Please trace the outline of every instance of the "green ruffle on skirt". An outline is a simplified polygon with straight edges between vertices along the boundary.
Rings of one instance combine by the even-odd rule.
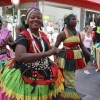
[[[66,51],[63,51],[59,53],[58,56],[62,58],[65,58]]]
[[[63,92],[62,92],[60,96],[61,96],[62,100],[64,97],[64,100],[82,100],[80,96],[76,90],[75,89],[67,88],[67,86]],[[61,100],[61,99],[60,98],[60,100]]]
[[[6,62],[8,60],[4,60],[0,61],[0,70]]]
[[[66,58],[65,63],[65,69],[69,71],[75,71],[76,70],[75,61],[73,60],[67,60]]]
[[[51,96],[55,93],[53,93],[55,90],[55,83],[52,83],[53,89],[54,90],[50,90],[48,85],[36,85],[36,87],[34,93],[31,93],[31,92],[33,88],[33,86],[29,85],[31,84],[25,83],[22,79],[21,74],[19,69],[11,68],[13,69],[7,68],[6,68],[2,74],[1,79],[1,83],[0,87],[3,88],[3,92],[7,92],[5,93],[10,97],[14,98],[15,96],[17,99],[18,100],[47,100],[48,97],[53,97]]]
[[[71,71],[75,71],[76,70],[75,61],[71,59],[65,59],[65,56],[66,52],[60,52],[59,54],[58,61],[59,67],[66,70]]]

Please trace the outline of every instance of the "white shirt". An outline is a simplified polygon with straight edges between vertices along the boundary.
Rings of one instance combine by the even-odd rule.
[[[47,27],[47,32],[51,33],[50,32],[50,31],[54,32],[54,29],[52,25],[52,27],[48,26]]]
[[[86,36],[86,33],[84,39],[83,43],[86,48],[91,48],[92,37],[91,36],[89,37]]]
[[[12,25],[9,23],[8,22],[7,28],[11,31],[12,31]]]

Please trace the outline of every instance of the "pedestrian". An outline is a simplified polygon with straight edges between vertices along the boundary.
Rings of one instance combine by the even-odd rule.
[[[53,22],[51,21],[50,21],[48,26],[47,27],[47,35],[52,46],[53,42],[53,37],[52,36],[54,32]]]
[[[59,69],[58,68],[57,64],[50,60],[49,57],[51,55],[56,54],[60,52],[60,50],[55,47],[51,49],[50,48],[49,40],[48,39],[46,35],[41,31],[39,31],[39,29],[42,25],[43,21],[42,20],[42,15],[40,11],[37,7],[31,7],[27,12],[25,18],[25,26],[26,30],[22,31],[17,38],[14,45],[13,44],[13,48],[15,52],[15,58],[10,60],[6,63],[4,67],[4,72],[2,68],[1,74],[0,91],[0,100],[55,100],[58,93],[62,91],[63,87],[63,77]]]
[[[14,41],[11,35],[12,32],[6,28],[4,28],[2,22],[3,24],[1,17],[0,20],[0,68],[2,68],[3,64],[10,58],[14,57],[13,51],[12,53],[11,50],[10,51],[7,47],[7,45],[11,47],[12,47],[12,46],[14,42]]]
[[[98,26],[97,26],[93,28],[94,36],[94,47],[93,45],[94,56],[96,60],[97,68],[95,71],[98,72],[100,72],[100,55],[99,57],[100,50],[99,52],[100,46],[100,25]]]
[[[92,58],[92,56],[88,51],[83,44],[82,40],[81,40],[79,32],[77,32],[75,28],[77,23],[76,16],[73,14],[66,14],[64,17],[64,27],[62,32],[58,34],[57,39],[55,45],[55,47],[58,47],[62,41],[63,43],[64,49],[67,51],[63,51],[59,53],[58,58],[58,64],[59,66],[62,70],[62,72],[64,76],[64,91],[62,91],[62,94],[61,92],[58,100],[82,100],[78,93],[77,92],[75,88],[75,71],[79,69],[81,69],[85,67],[86,67],[86,65],[84,59],[80,50],[80,48],[88,55],[89,55],[90,58]]]
[[[25,14],[21,15],[20,21],[21,19],[20,25],[16,25],[15,29],[16,33],[16,38],[19,34],[19,33],[23,31],[24,29],[25,31],[25,25],[24,27],[25,23]]]
[[[85,29],[85,33],[82,37],[82,40],[84,45],[91,54],[92,45],[93,46],[92,33],[92,27],[90,26],[86,26]],[[88,70],[87,65],[90,60],[89,54],[88,56],[84,51],[83,54],[85,59],[86,65],[84,72],[86,74],[90,74],[90,72]]]

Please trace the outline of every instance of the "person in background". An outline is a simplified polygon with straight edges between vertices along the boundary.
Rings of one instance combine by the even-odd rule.
[[[11,31],[12,31],[12,27],[11,22],[9,18],[4,18],[3,21],[3,27],[9,29]]]
[[[17,37],[21,31],[25,30],[25,26],[24,28],[25,22],[25,14],[22,15],[20,21],[21,19],[20,25],[17,25],[15,29],[16,35],[16,39]]]
[[[0,19],[0,68],[2,68],[3,64],[10,58],[14,57],[14,55],[11,51],[11,49],[10,51],[7,47],[8,44],[12,49],[12,46],[14,42],[14,41],[11,35],[12,32],[6,28],[3,27],[3,23],[1,17]]]
[[[77,92],[75,88],[75,71],[79,69],[85,68],[86,66],[84,59],[80,50],[80,47],[91,59],[92,57],[92,55],[90,53],[83,44],[83,43],[80,36],[79,32],[77,32],[75,28],[77,23],[76,16],[73,14],[66,14],[64,17],[64,27],[62,32],[58,34],[57,39],[55,45],[55,47],[58,47],[62,41],[63,43],[64,49],[67,51],[63,51],[59,53],[57,61],[59,66],[62,70],[62,72],[64,76],[64,91],[61,92],[58,100],[82,100],[78,93]]]
[[[93,30],[94,36],[93,34],[94,38],[93,36],[94,44],[93,48],[94,50],[94,56],[96,60],[94,66],[96,66],[98,68],[94,71],[99,72],[100,72],[100,58],[99,54],[100,50],[99,52],[100,46],[100,25],[93,28]]]
[[[85,33],[82,37],[82,40],[84,45],[91,54],[91,49],[93,45],[92,34],[91,36],[92,31],[92,27],[90,26],[86,26],[85,29]],[[90,60],[89,54],[88,56],[84,51],[83,54],[85,58],[86,65],[87,65]],[[90,74],[90,72],[88,70],[87,66],[86,66],[84,72],[86,74]]]
[[[32,7],[27,11],[25,19],[25,30],[19,33],[17,34],[19,34],[13,46],[13,50],[15,51],[15,58],[12,59],[7,62],[3,68],[1,72],[0,83],[0,100],[58,100],[55,98],[63,89],[63,76],[58,68],[57,64],[50,60],[49,57],[49,56],[54,54],[58,54],[61,50],[55,47],[51,48],[50,45],[49,41],[47,37],[44,32],[40,31],[39,30],[42,25],[43,21],[42,20],[42,15],[40,11],[37,7]]]
[[[47,35],[48,36],[50,43],[51,41],[51,45],[53,43],[53,39],[52,36],[54,32],[53,22],[51,21],[50,21],[48,26],[47,27],[47,31],[46,29]]]
[[[95,42],[95,31],[92,30],[92,38],[94,44]],[[96,26],[95,25],[95,22],[90,22],[90,26],[92,27],[93,30]]]

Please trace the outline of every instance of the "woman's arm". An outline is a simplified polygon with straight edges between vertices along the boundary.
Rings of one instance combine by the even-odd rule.
[[[81,34],[81,38],[83,42],[85,37],[85,36],[82,32]]]
[[[55,45],[53,46],[58,47],[59,47],[59,46],[64,39],[65,41],[66,36],[64,32],[62,32],[58,34]],[[54,55],[54,60],[57,64],[57,55]]]
[[[23,62],[28,63],[29,63],[40,59],[51,55],[60,51],[61,50],[59,50],[55,47],[46,52],[36,53],[27,53],[26,47],[20,44],[17,44],[16,48],[15,49],[15,55],[16,61],[20,63],[25,63]]]
[[[93,37],[91,42],[91,46],[93,46],[94,45],[94,42],[93,42]],[[92,37],[92,36],[91,36]]]
[[[58,34],[55,45],[53,46],[58,47],[59,47],[60,43],[65,40],[66,36],[64,32],[62,32]]]
[[[8,44],[10,47],[11,49],[13,44],[14,44],[14,40],[12,36],[10,36],[9,39]]]

